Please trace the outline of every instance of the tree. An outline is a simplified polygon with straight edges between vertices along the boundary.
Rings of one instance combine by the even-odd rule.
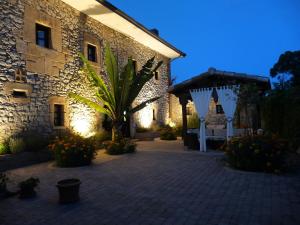
[[[270,73],[272,77],[277,77],[281,80],[284,74],[288,74],[292,76],[292,85],[296,86],[300,86],[300,51],[286,51],[285,53],[280,55],[278,62],[271,68]]]
[[[106,46],[105,51],[105,60],[107,75],[107,80],[104,79],[94,71],[92,67],[84,56],[80,54],[81,59],[84,65],[83,69],[89,80],[96,89],[95,98],[96,96],[96,101],[90,100],[75,93],[71,93],[68,95],[77,101],[87,105],[100,113],[108,116],[112,121],[112,141],[119,141],[122,137],[122,127],[124,124],[124,120],[134,113],[142,109],[150,103],[155,101],[161,97],[151,98],[132,108],[132,104],[145,84],[153,77],[155,72],[161,65],[162,61],[158,62],[155,66],[155,58],[150,58],[138,73],[135,72],[133,61],[130,57],[127,63],[123,69],[119,71],[116,59],[113,54],[109,46]]]
[[[245,112],[245,114],[246,124],[249,129],[249,127],[256,128],[260,128],[260,111],[259,107],[261,98],[261,94],[256,84],[254,83],[247,83],[249,84],[244,84],[240,86],[240,88],[236,90],[238,97],[237,110],[235,111],[240,112],[243,108]]]

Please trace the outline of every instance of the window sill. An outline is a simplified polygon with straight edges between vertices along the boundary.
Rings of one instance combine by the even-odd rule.
[[[67,128],[64,126],[53,126],[53,129],[58,130],[63,130]]]

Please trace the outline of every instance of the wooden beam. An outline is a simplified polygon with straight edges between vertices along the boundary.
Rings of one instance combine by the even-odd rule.
[[[180,97],[179,95],[179,100],[182,107],[182,138],[184,142],[185,147],[187,145],[186,141],[187,127],[187,113],[186,106],[188,102],[188,99],[186,95],[181,95]]]

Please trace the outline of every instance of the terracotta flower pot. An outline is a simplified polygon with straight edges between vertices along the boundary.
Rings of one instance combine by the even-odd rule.
[[[79,191],[80,185],[81,183],[79,179],[66,179],[58,182],[57,185],[56,185],[59,191],[59,201],[61,204],[74,203],[78,201],[79,201]]]

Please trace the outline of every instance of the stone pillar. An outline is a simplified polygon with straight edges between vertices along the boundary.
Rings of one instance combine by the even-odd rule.
[[[179,97],[179,100],[182,107],[182,138],[184,142],[185,147],[187,145],[186,141],[187,127],[187,113],[186,106],[188,102],[187,97],[184,95],[183,95]]]

